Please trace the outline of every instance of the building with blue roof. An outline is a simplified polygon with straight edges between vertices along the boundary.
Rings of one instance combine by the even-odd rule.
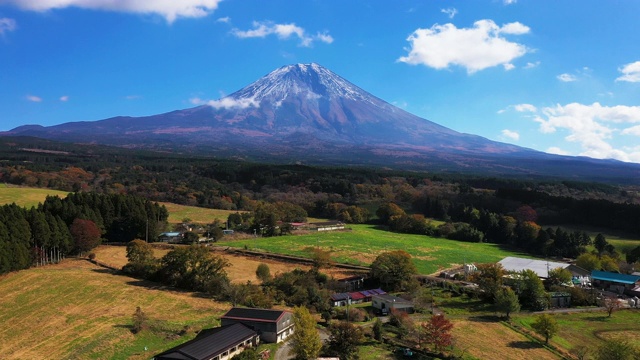
[[[592,282],[595,286],[620,294],[637,295],[636,292],[640,291],[640,276],[593,270],[591,274]]]

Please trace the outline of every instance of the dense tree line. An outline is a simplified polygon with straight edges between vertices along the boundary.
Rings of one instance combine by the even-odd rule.
[[[6,160],[0,168],[0,180],[12,184],[48,187],[65,190],[91,191],[106,194],[130,194],[153,200],[215,208],[250,211],[251,215],[239,215],[229,219],[236,229],[267,236],[287,234],[291,229],[281,223],[304,220],[307,216],[340,220],[349,223],[377,221],[386,225],[393,231],[441,236],[464,241],[480,241],[512,245],[536,254],[557,254],[570,257],[578,255],[588,243],[583,234],[563,234],[561,230],[542,230],[544,224],[585,224],[640,233],[640,194],[635,187],[571,181],[555,181],[547,179],[507,179],[451,174],[436,174],[360,168],[336,168],[265,164],[138,151],[134,152],[106,147],[56,144],[32,138],[19,148],[0,144],[0,152]],[[129,224],[122,224],[118,237],[144,237],[131,229],[140,228],[143,217],[134,215]],[[393,214],[374,214],[375,209],[390,203],[396,204],[401,211]],[[442,220],[448,223],[440,228],[430,225],[426,218]],[[527,207],[537,217],[531,218],[519,210]],[[91,217],[102,229],[99,216]],[[118,234],[118,229],[104,229],[112,234]],[[47,149],[40,152],[19,149]]]
[[[24,269],[34,265],[60,261],[64,256],[86,252],[98,245],[103,238],[109,241],[129,241],[137,237],[143,238],[147,235],[155,237],[164,226],[169,215],[164,207],[145,199],[129,195],[108,195],[92,193],[74,193],[63,199],[56,196],[46,198],[45,202],[29,209],[22,208],[14,204],[0,207],[0,273]]]

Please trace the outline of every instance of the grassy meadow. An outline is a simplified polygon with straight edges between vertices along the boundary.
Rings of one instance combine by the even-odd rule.
[[[402,234],[381,230],[372,225],[350,225],[352,231],[314,232],[305,234],[266,238],[256,238],[219,242],[220,246],[242,247],[269,252],[300,256],[308,256],[307,247],[318,247],[331,253],[334,260],[338,262],[365,265],[371,264],[380,253],[393,250],[404,250],[410,253],[419,272],[423,274],[430,274],[444,268],[448,268],[468,262],[484,263],[498,261],[507,256],[527,256],[524,254],[506,249],[494,244],[470,243],[418,235]]]
[[[612,316],[608,317],[605,311],[584,312],[565,314],[555,314],[554,316],[558,323],[559,331],[557,335],[550,339],[550,343],[554,345],[569,350],[576,348],[586,348],[594,351],[604,340],[616,338],[625,340],[633,344],[640,345],[640,310],[627,309],[614,312]],[[535,316],[531,314],[519,314],[514,317],[514,323],[515,323],[531,331],[530,324],[535,320]]]
[[[63,198],[67,196],[68,192],[59,191],[50,189],[38,188],[29,188],[13,186],[4,184],[0,184],[0,205],[16,203],[18,205],[22,207],[31,208],[32,206],[36,206],[44,201],[48,195],[56,196]]]
[[[168,222],[172,224],[180,223],[187,218],[191,220],[191,222],[203,224],[208,224],[212,223],[216,220],[220,220],[224,223],[228,219],[229,214],[239,212],[234,210],[225,210],[204,208],[192,206],[179,205],[177,204],[163,202],[159,204],[166,206],[169,213],[169,217]]]
[[[68,259],[59,264],[15,272],[0,277],[0,321],[3,325],[0,329],[0,351],[3,359],[56,359],[147,359],[155,354],[192,338],[198,329],[217,325],[219,317],[230,307],[226,304],[217,303],[188,292],[182,292],[164,288],[157,284],[111,273],[83,259]],[[132,315],[139,305],[149,319],[150,329],[134,335],[131,331]],[[181,335],[187,325],[191,329]]]

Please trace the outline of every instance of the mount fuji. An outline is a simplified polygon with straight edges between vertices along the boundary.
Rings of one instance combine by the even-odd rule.
[[[22,126],[0,134],[6,136],[31,136],[61,141],[91,143],[168,151],[187,152],[245,159],[332,165],[372,165],[398,168],[481,173],[575,177],[580,178],[598,171],[617,177],[640,176],[640,166],[609,160],[600,160],[552,155],[508,144],[492,141],[479,136],[461,133],[409,113],[374,96],[320,65],[313,63],[288,65],[275,70],[240,90],[222,99],[206,102],[201,100],[199,106],[157,115],[141,117],[117,117],[98,121],[72,122],[46,127],[35,125]]]

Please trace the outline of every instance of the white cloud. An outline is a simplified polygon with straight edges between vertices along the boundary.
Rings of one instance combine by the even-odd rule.
[[[330,44],[334,41],[334,38],[330,35],[326,33],[317,33],[316,38],[320,41]]]
[[[474,23],[472,28],[458,28],[450,23],[443,25],[436,24],[429,29],[418,28],[406,39],[412,44],[408,55],[398,59],[398,61],[414,65],[420,64],[437,69],[445,69],[452,65],[457,65],[465,68],[469,74],[494,66],[510,64],[512,60],[522,56],[528,52],[527,47],[521,44],[509,41],[501,35],[506,34],[523,34],[529,32],[529,27],[519,23],[512,23],[506,24],[501,27],[491,20],[481,20]]]
[[[448,8],[444,9],[441,9],[441,12],[447,14],[447,16],[451,19],[453,19],[458,12],[459,11],[455,8]]]
[[[635,62],[631,63],[625,65],[621,68],[618,69],[623,75],[617,78],[616,81],[639,82],[640,82],[640,60]]]
[[[60,9],[70,7],[74,7],[86,9],[145,14],[156,14],[165,18],[168,23],[172,23],[178,18],[194,18],[203,17],[208,15],[217,9],[220,0],[107,0],[3,0],[4,3],[11,3],[22,9],[42,12],[54,9]]]
[[[566,73],[564,73],[557,76],[557,79],[563,82],[572,82],[577,80],[577,77],[573,75]]]
[[[518,132],[513,131],[506,129],[505,129],[501,132],[504,137],[514,140],[519,140],[520,136]]]
[[[504,5],[511,5],[516,3],[518,1],[516,0],[503,0]]]
[[[9,32],[13,31],[17,28],[17,24],[15,20],[10,18],[0,18],[0,35],[4,35],[6,33],[4,32]]]
[[[518,104],[513,106],[516,111],[519,112],[537,112],[537,108],[533,105],[529,104]]]
[[[216,22],[226,23],[230,23],[231,20],[230,17],[221,17],[216,20]]]
[[[507,71],[513,70],[515,67],[514,65],[510,63],[505,63],[507,64],[503,64],[504,69]]]
[[[638,125],[624,129],[621,133],[621,134],[625,135],[629,135],[640,136],[640,125]]]
[[[58,99],[62,102],[67,102],[69,100],[69,96],[65,95],[63,96],[62,96]]]
[[[191,104],[198,105],[207,105],[212,107],[216,109],[243,109],[251,107],[259,107],[259,103],[253,98],[246,98],[236,99],[229,97],[225,97],[221,99],[217,100],[204,100],[196,97],[189,100]]]
[[[125,99],[128,100],[136,100],[142,98],[142,96],[138,95],[129,95],[125,96]]]
[[[580,144],[582,151],[580,155],[596,158],[612,158],[624,161],[640,161],[640,152],[630,152],[624,149],[617,149],[611,144],[615,142],[614,135],[619,134],[640,136],[640,128],[634,126],[622,130],[617,127],[619,125],[640,123],[640,106],[603,106],[597,102],[590,105],[575,103],[542,108],[540,115],[535,116],[534,120],[540,124],[539,130],[543,133],[553,133],[560,131],[567,133],[564,139],[569,142]]]
[[[523,67],[526,69],[531,69],[536,67],[540,65],[540,61],[536,61],[538,62],[529,62]]]
[[[305,29],[294,24],[276,24],[269,21],[261,22],[253,21],[253,29],[245,30],[233,29],[232,34],[240,38],[263,38],[270,35],[275,35],[281,39],[288,39],[292,37],[297,37],[300,41],[300,45],[306,47],[310,47],[315,39],[330,44],[335,40],[328,33],[319,33],[315,36],[307,35]]]
[[[42,102],[43,99],[41,97],[33,95],[27,95],[26,98],[28,101],[35,102]]]

